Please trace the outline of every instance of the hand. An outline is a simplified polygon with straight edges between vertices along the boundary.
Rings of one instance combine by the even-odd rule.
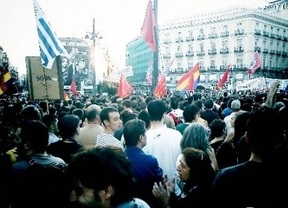
[[[169,204],[169,201],[170,195],[169,191],[166,191],[164,186],[160,181],[158,185],[155,181],[152,192],[154,196],[160,200],[163,205],[165,205]]]

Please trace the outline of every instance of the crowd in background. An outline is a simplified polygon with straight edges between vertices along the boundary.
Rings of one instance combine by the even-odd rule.
[[[0,207],[164,207],[279,207],[286,203],[285,198],[287,183],[287,146],[286,135],[288,127],[288,97],[287,93],[278,90],[279,84],[276,80],[266,92],[229,93],[225,91],[213,94],[209,91],[197,91],[185,94],[173,94],[157,99],[151,96],[133,95],[127,98],[105,95],[85,96],[76,99],[53,101],[29,101],[29,96],[9,98],[1,100],[0,148],[1,153],[0,190]],[[64,167],[66,180],[58,181],[56,185],[62,187],[51,190],[44,186],[52,185],[43,174],[34,186],[28,184],[26,170],[35,163],[46,165],[52,163]]]

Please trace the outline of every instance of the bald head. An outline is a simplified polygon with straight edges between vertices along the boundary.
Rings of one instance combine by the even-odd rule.
[[[99,116],[101,111],[101,107],[95,104],[92,104],[88,106],[85,110],[85,115],[87,119],[88,122],[91,122],[95,120],[97,116]]]

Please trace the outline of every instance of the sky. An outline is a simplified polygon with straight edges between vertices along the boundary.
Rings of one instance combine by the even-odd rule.
[[[95,30],[100,33],[111,54],[112,58],[118,59],[125,56],[125,44],[140,35],[140,31],[143,23],[148,0],[37,0],[44,13],[58,37],[76,37],[81,38],[85,36],[86,32],[92,32],[92,22],[95,17]],[[0,0],[0,44],[7,53],[12,65],[18,68],[20,74],[26,73],[26,69],[25,56],[39,56],[38,36],[36,28],[36,22],[33,9],[33,0]],[[172,19],[190,16],[197,13],[216,10],[230,6],[241,5],[253,7],[264,6],[267,0],[204,0],[158,0],[158,24],[164,23]]]

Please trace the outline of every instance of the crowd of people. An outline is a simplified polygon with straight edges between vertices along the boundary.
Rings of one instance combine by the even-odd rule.
[[[212,95],[198,90],[185,97],[175,94],[160,98],[149,96],[131,96],[123,99],[117,96],[104,96],[98,95],[65,101],[33,101],[26,98],[4,99],[1,104],[0,145],[1,156],[0,161],[0,207],[8,208],[41,207],[65,207],[69,208],[92,207],[122,208],[201,207],[284,207],[288,205],[286,198],[288,154],[286,137],[288,128],[288,95],[284,93],[278,94],[279,81],[275,81],[266,93],[239,94],[224,92]],[[52,168],[58,171],[54,173],[43,174]],[[36,172],[37,166],[43,168],[42,172]]]

